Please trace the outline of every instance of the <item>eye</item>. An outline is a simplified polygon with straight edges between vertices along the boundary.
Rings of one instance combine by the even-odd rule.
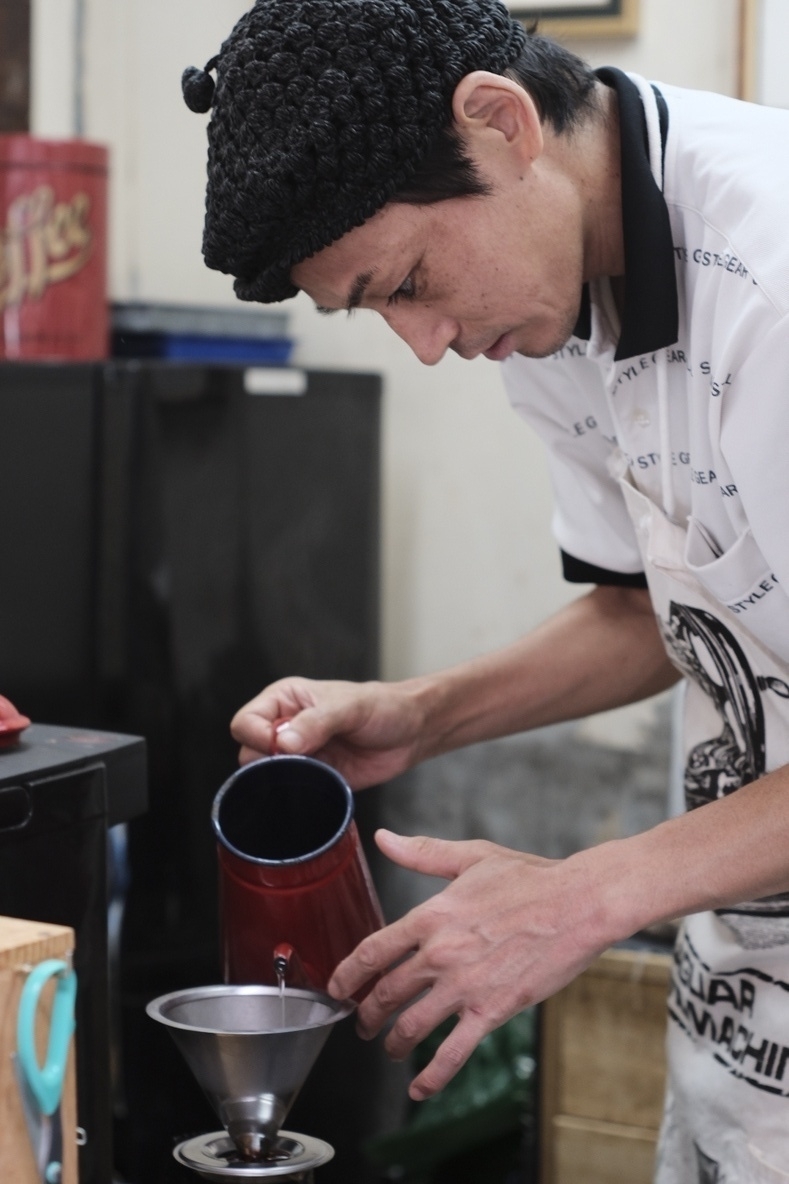
[[[401,300],[413,300],[416,295],[416,288],[414,275],[413,271],[403,282],[398,289],[389,296],[387,300],[387,305],[392,305]]]

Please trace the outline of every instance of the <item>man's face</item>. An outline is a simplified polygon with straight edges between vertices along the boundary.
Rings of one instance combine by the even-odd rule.
[[[541,158],[516,178],[491,166],[481,171],[494,187],[489,196],[454,198],[424,207],[393,203],[333,244],[293,268],[292,280],[325,311],[366,307],[377,311],[425,364],[436,364],[449,348],[467,360],[482,355],[498,361],[516,352],[537,358],[558,350],[571,334],[577,320],[584,269],[580,198],[561,173]]]

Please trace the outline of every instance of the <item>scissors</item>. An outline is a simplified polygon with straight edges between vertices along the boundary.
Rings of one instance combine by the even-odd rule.
[[[46,1184],[60,1184],[62,1177],[63,1135],[60,1105],[71,1037],[75,1027],[74,1010],[77,984],[75,972],[66,961],[50,959],[35,966],[28,976],[21,992],[17,1021],[17,1052],[13,1058],[15,1073],[21,1096],[25,1118],[40,1180]],[[48,979],[57,975],[45,1063],[39,1066],[35,1044],[35,1018],[41,992]]]

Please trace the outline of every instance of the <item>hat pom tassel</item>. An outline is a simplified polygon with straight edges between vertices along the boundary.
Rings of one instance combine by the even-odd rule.
[[[182,92],[185,103],[194,113],[206,113],[211,107],[213,102],[215,90],[215,82],[208,71],[214,68],[217,59],[213,58],[203,69],[195,67],[187,67],[183,72],[181,82]]]

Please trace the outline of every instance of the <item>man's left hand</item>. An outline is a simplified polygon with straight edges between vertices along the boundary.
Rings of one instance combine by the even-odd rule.
[[[375,837],[382,852],[404,868],[452,880],[442,891],[389,926],[368,937],[337,968],[327,989],[335,998],[349,998],[374,976],[381,977],[358,1008],[357,1027],[362,1038],[372,1039],[396,1012],[401,1011],[384,1041],[388,1054],[401,1061],[441,1022],[455,1013],[459,1020],[428,1066],[411,1082],[410,1097],[420,1101],[440,1091],[458,1071],[484,1036],[527,1006],[535,1004],[561,988],[587,966],[610,941],[592,938],[601,931],[593,915],[596,905],[583,861],[551,860],[511,850],[486,841],[457,842],[425,837],[406,837],[380,830]]]

